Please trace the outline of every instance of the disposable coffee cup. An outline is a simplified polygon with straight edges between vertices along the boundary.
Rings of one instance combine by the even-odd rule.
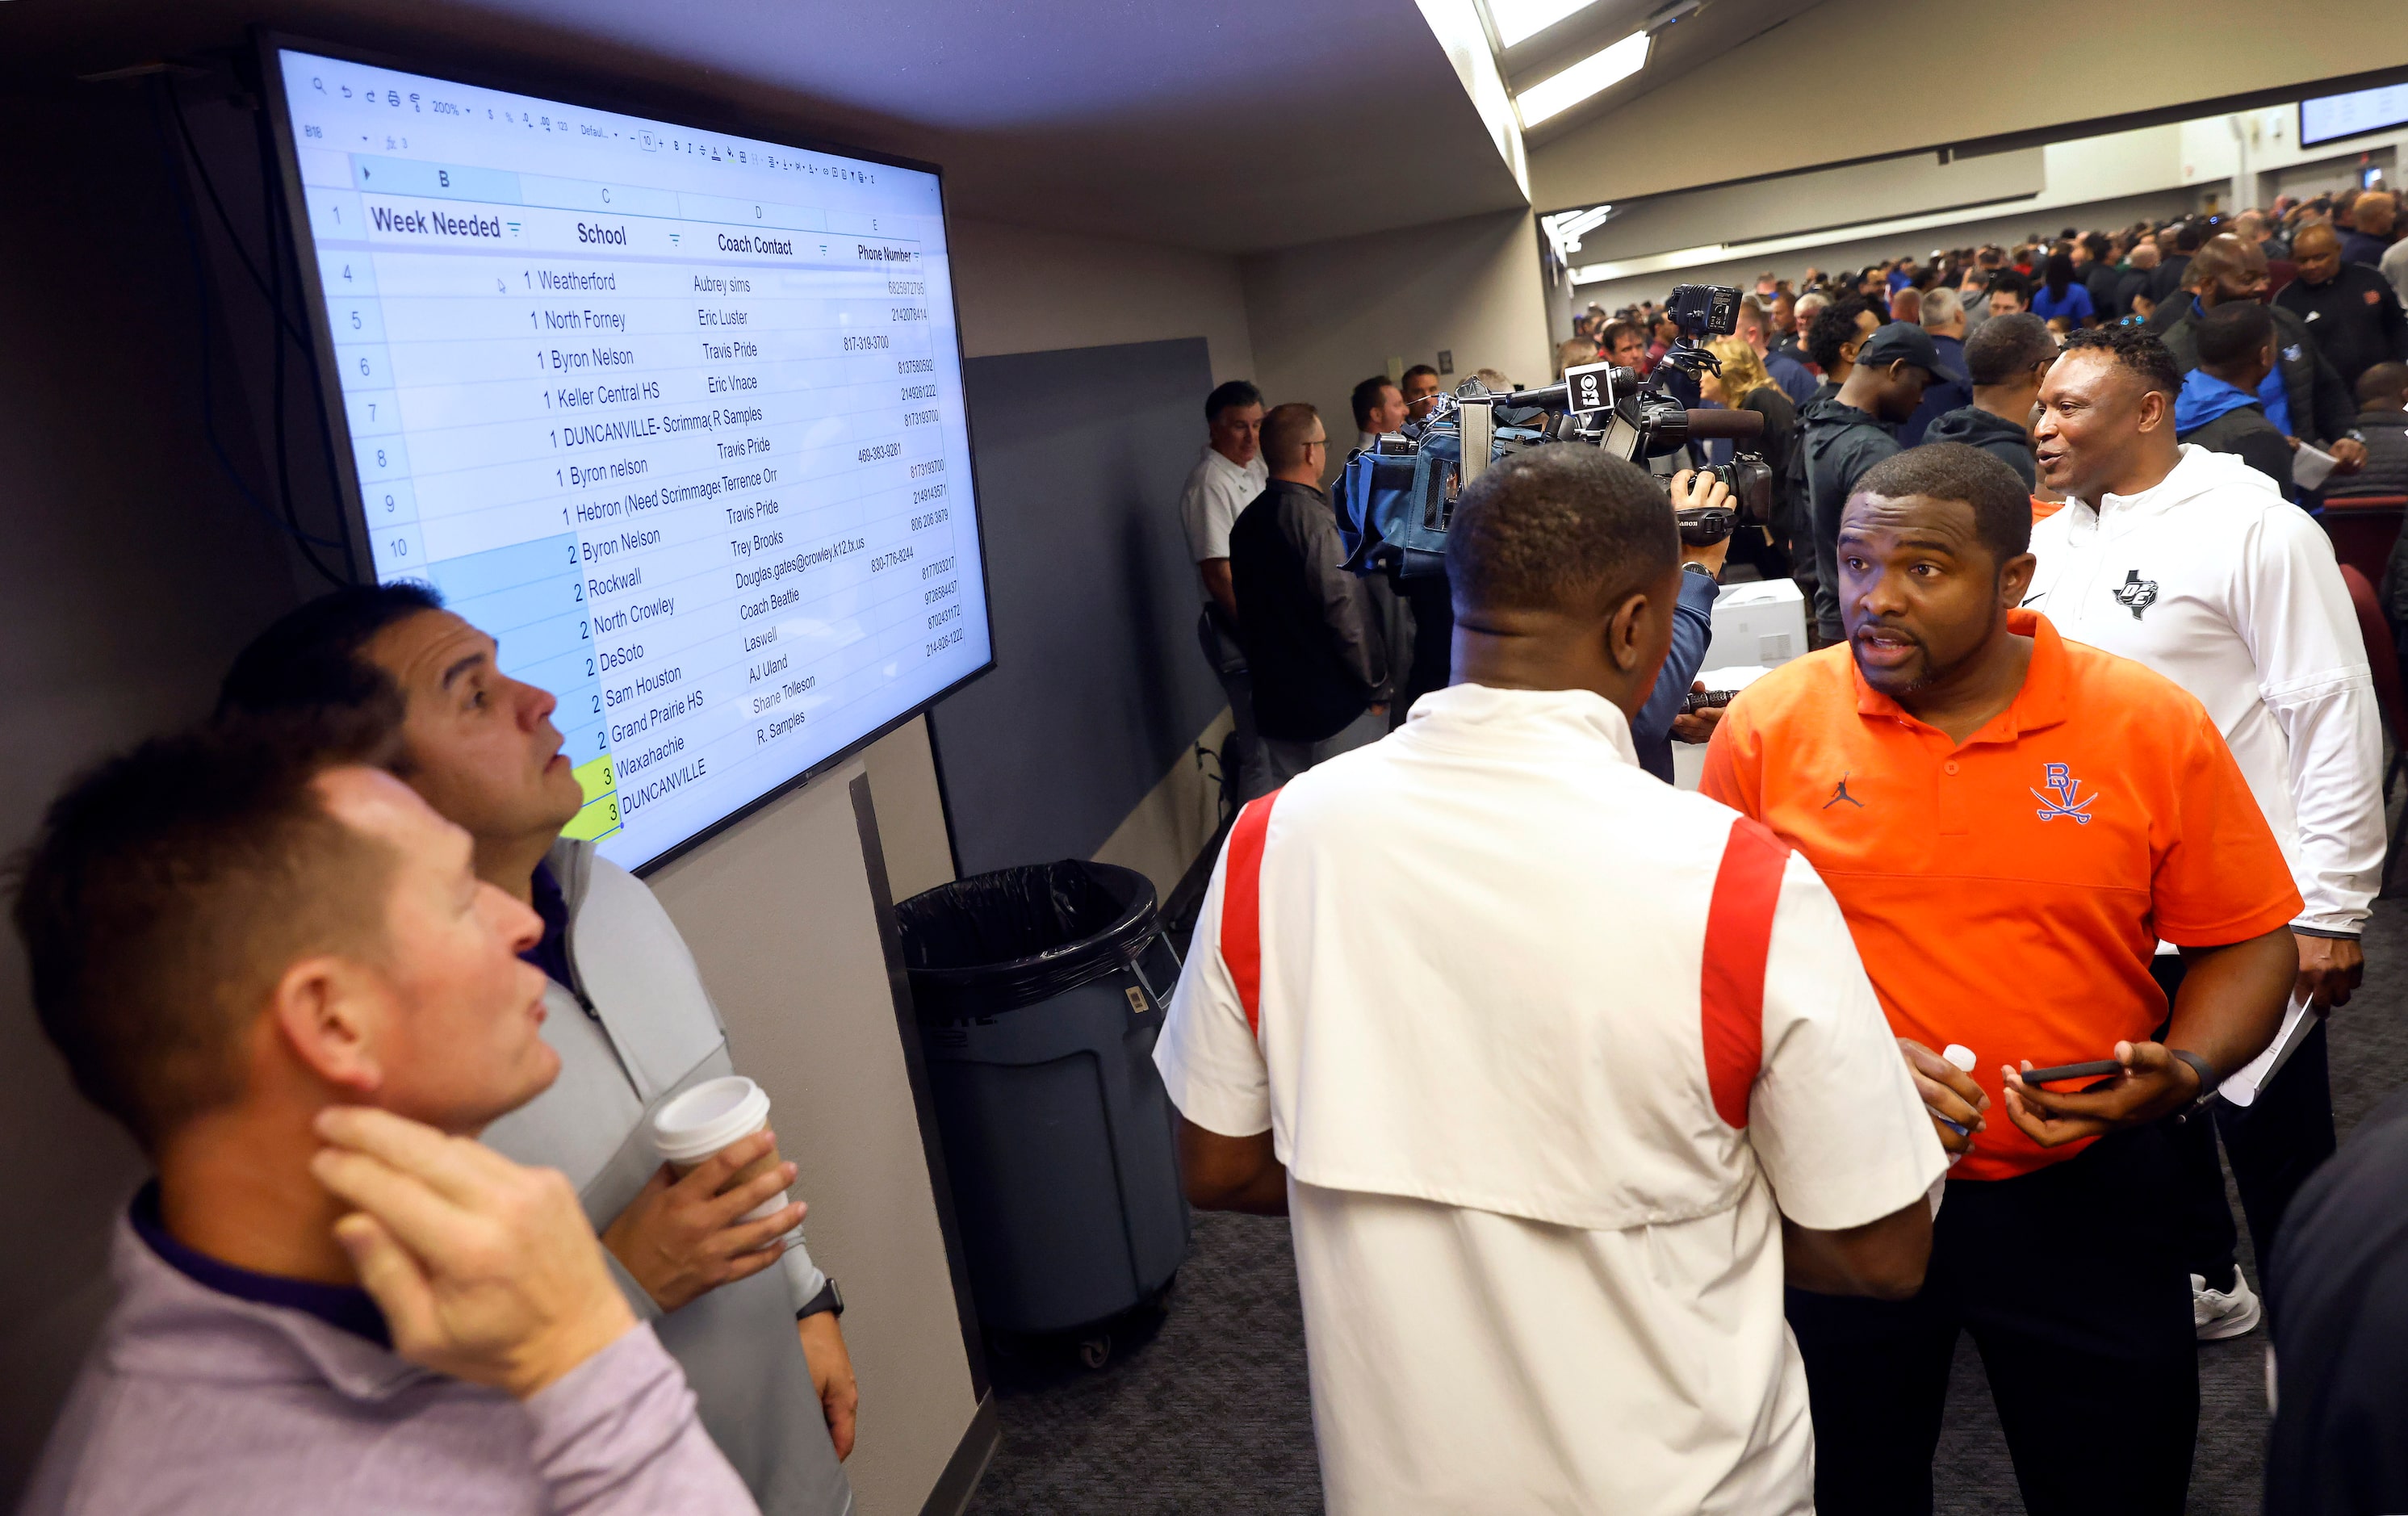
[[[657,1152],[681,1178],[732,1144],[766,1128],[771,1105],[767,1094],[750,1078],[732,1076],[704,1081],[666,1102],[654,1113],[651,1126]],[[731,1178],[722,1191],[738,1187],[778,1166],[783,1160],[775,1147]],[[746,1223],[766,1218],[790,1204],[787,1192],[781,1191],[738,1218]]]

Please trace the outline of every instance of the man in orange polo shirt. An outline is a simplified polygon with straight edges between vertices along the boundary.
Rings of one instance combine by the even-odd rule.
[[[2188,1281],[2169,1205],[2180,1175],[2160,1122],[2190,1108],[2265,1046],[2276,1028],[2298,962],[2287,926],[2301,906],[2276,842],[2208,714],[2195,698],[2144,666],[2060,638],[2043,617],[2015,609],[2031,579],[2029,498],[2006,465],[1964,444],[1933,444],[1895,456],[1867,473],[1844,507],[1838,564],[1846,643],[1793,662],[1751,686],[1729,708],[1709,750],[1703,792],[1766,823],[1805,855],[1830,886],[1955,1165],[1924,1292],[1909,1303],[1854,1301],[1791,1291],[1788,1314],[1806,1363],[1817,1444],[1817,1504],[1835,1513],[1929,1512],[1932,1460],[1956,1335],[1970,1329],[1980,1348],[2030,1512],[2174,1513],[2185,1506],[2199,1399]],[[2149,969],[2158,938],[2181,944],[2190,971],[2171,1011]],[[2022,1069],[2112,1058],[2115,1074],[2046,1088],[2022,1080]],[[1932,1051],[1955,1043],[1974,1050],[1978,1076],[1960,1075]]]

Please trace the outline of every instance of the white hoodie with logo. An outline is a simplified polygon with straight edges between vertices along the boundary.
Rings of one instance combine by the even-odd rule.
[[[2197,696],[2214,719],[2279,842],[2306,905],[2295,926],[2319,935],[2358,935],[2379,885],[2386,843],[2378,708],[2362,636],[2329,539],[2315,521],[2283,498],[2272,480],[2236,457],[2185,445],[2174,469],[2155,489],[2090,505],[2076,499],[2032,530],[2038,566],[2025,605],[2044,612],[2063,636],[2143,663]]]

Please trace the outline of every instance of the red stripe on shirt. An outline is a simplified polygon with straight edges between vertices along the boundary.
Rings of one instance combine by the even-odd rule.
[[[1713,893],[1705,934],[1701,979],[1701,1011],[1704,1055],[1712,1098],[1721,1119],[1734,1129],[1747,1126],[1751,1089],[1761,1066],[1763,994],[1771,927],[1789,848],[1760,823],[1742,816],[1733,822]]]
[[[1221,919],[1221,951],[1235,986],[1251,1030],[1259,1037],[1261,960],[1260,903],[1259,878],[1267,827],[1277,792],[1244,806],[1233,824],[1227,846]]]

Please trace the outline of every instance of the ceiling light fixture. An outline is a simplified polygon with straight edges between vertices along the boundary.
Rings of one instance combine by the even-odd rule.
[[[1593,4],[1596,0],[1489,0],[1490,15],[1498,33],[1500,46],[1509,49]]]
[[[1652,36],[1642,30],[1519,92],[1516,96],[1524,126],[1526,130],[1642,70],[1648,59]]]
[[[1613,208],[1611,204],[1603,204],[1580,210],[1555,213],[1541,218],[1542,226],[1561,259],[1568,265],[1572,255],[1581,250],[1584,236],[1610,219]]]

